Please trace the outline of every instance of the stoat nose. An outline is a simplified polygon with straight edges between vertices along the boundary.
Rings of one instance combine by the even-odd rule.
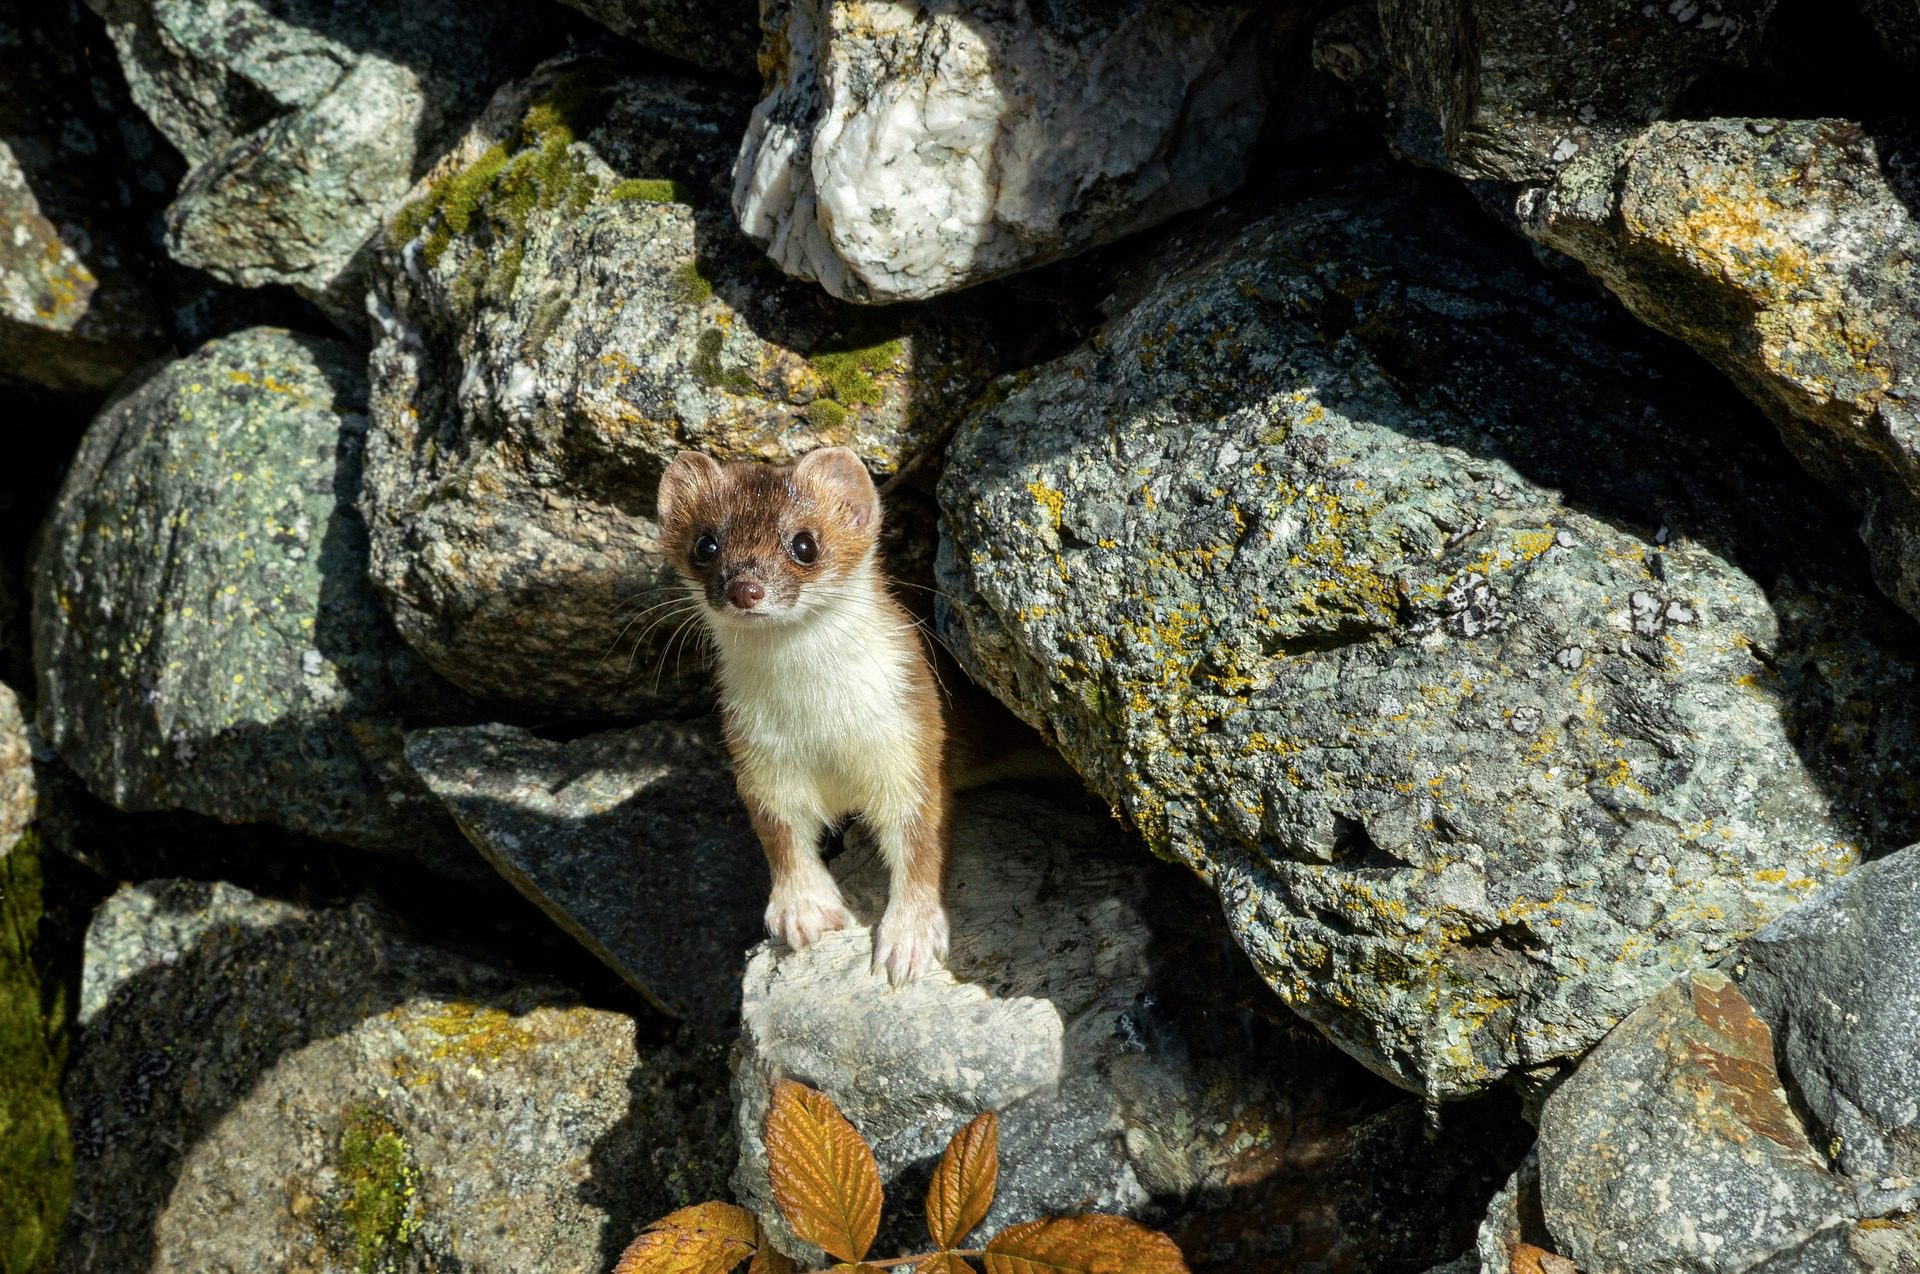
[[[750,610],[765,598],[765,589],[761,584],[750,579],[741,579],[730,583],[728,590],[729,600],[736,609]]]

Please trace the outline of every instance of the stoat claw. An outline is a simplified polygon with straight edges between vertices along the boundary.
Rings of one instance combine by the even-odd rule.
[[[937,903],[896,901],[889,903],[875,932],[871,970],[876,973],[884,970],[891,985],[898,986],[916,980],[947,960],[949,949],[949,922],[945,909]]]
[[[824,933],[845,928],[853,922],[836,888],[809,890],[798,890],[774,894],[765,913],[765,923],[769,935],[797,951],[809,945]]]

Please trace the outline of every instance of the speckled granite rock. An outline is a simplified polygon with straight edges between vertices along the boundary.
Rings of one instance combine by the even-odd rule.
[[[1522,198],[1521,214],[1530,235],[1581,260],[1644,321],[1687,342],[1722,369],[1777,422],[1791,451],[1865,513],[1862,528],[1884,590],[1920,616],[1920,308],[1920,219],[1920,142],[1873,137],[1847,121],[1716,120],[1657,125],[1629,143],[1570,166],[1552,186]]]
[[[364,430],[365,383],[358,358],[345,346],[276,329],[253,329],[210,344],[161,370],[94,419],[48,521],[33,572],[40,725],[48,740],[93,790],[127,810],[185,808],[230,821],[263,821],[371,848],[470,859],[471,851],[401,757],[401,716],[407,705],[455,711],[458,698],[399,645],[364,580],[365,534],[352,508]]]
[[[737,162],[733,200],[740,224],[782,270],[851,300],[886,301],[935,296],[1124,236],[1225,194],[1240,184],[1264,115],[1286,7],[1143,0],[971,5],[861,5],[832,0],[769,0],[761,13],[771,62],[767,94],[756,108]]]
[[[1813,1136],[1853,1185],[1857,1215],[1875,1217],[1920,1205],[1920,1051],[1920,847],[1913,847],[1856,869],[1842,882],[1748,939],[1728,966],[1757,1013],[1771,1025],[1781,1063],[1815,1129]]]
[[[0,683],[0,857],[4,857],[27,832],[36,817],[36,785],[27,723],[23,717],[17,697],[9,687]]]
[[[165,325],[142,276],[145,264],[132,236],[116,220],[114,139],[103,136],[89,102],[94,92],[76,33],[78,6],[67,0],[47,0],[30,14],[15,0],[0,4],[0,381],[17,380],[59,391],[99,395],[165,347]]]
[[[952,309],[870,314],[779,277],[737,233],[725,208],[723,173],[749,104],[740,93],[676,77],[624,77],[600,62],[555,66],[501,94],[479,126],[431,173],[391,227],[379,267],[383,333],[372,359],[373,399],[365,507],[372,535],[372,572],[407,640],[451,680],[493,697],[558,712],[609,713],[686,707],[707,694],[678,616],[649,606],[677,601],[650,519],[660,471],[680,447],[697,447],[723,459],[788,459],[822,444],[853,445],[879,474],[894,473],[936,439],[992,371],[983,325]]]
[[[760,35],[757,0],[723,0],[692,6],[677,0],[563,0],[568,4],[641,45],[706,69],[735,77],[756,78]]]
[[[1513,181],[1546,178],[1562,163],[1666,116],[1685,90],[1708,71],[1745,65],[1755,54],[1776,0],[1694,0],[1657,4],[1631,0],[1565,5],[1559,0],[1532,0],[1490,8],[1462,0],[1381,0],[1381,23],[1394,60],[1437,133],[1437,157],[1462,176]]]
[[[910,1184],[956,1129],[986,1108],[1001,1111],[1001,1185],[983,1234],[1009,1222],[1064,1211],[1140,1212],[1152,1197],[1220,1188],[1274,1154],[1286,1096],[1230,1046],[1216,1055],[1197,1049],[1155,1003],[1165,981],[1192,973],[1156,967],[1155,932],[1218,924],[1204,894],[1156,870],[1109,820],[1082,807],[1056,805],[1021,793],[986,791],[965,795],[956,811],[948,900],[954,930],[951,968],[894,990],[870,970],[871,923],[884,905],[886,871],[869,846],[853,847],[832,866],[861,925],[825,936],[799,954],[763,945],[748,964],[735,1078],[741,1157],[734,1179],[736,1197],[757,1211],[783,1244],[802,1251],[773,1206],[759,1134],[775,1077],[792,1077],[824,1090],[871,1142],[899,1211],[913,1212],[925,1186]]]
[[[942,485],[947,636],[979,678],[1044,730],[1159,851],[1195,866],[1222,896],[1235,934],[1280,995],[1356,1056],[1402,1084],[1447,1098],[1501,1079],[1546,1080],[1683,968],[1707,963],[1874,848],[1913,840],[1920,790],[1914,771],[1916,646],[1911,624],[1870,596],[1832,508],[1814,500],[1744,402],[1545,271],[1471,211],[1394,172],[1369,167],[1297,192],[1291,212],[1246,225],[1226,216],[1146,255],[1100,340],[1024,377],[955,435]]]
[[[519,7],[500,0],[414,0],[410,3],[237,0],[211,6],[199,0],[87,0],[105,20],[137,103],[193,165],[167,218],[167,249],[176,259],[240,286],[289,283],[348,331],[364,331],[365,242],[422,169],[477,109],[493,86],[529,57],[528,25]]]
[[[103,906],[88,941],[88,965],[118,974],[77,1046],[66,1090],[76,1126],[76,1202],[57,1268],[74,1271],[252,1269],[270,1252],[277,1268],[335,1271],[386,1269],[599,1270],[652,1215],[719,1187],[711,1164],[731,1154],[723,1127],[701,1124],[699,1106],[683,1113],[667,1091],[694,1061],[636,1051],[634,1023],[618,1014],[579,1006],[565,990],[403,936],[368,905],[310,911],[192,882],[160,881],[125,887]],[[140,919],[170,916],[162,944]]]
[[[738,1019],[739,989],[747,949],[763,936],[762,917],[770,885],[763,855],[732,788],[728,760],[716,721],[657,723],[556,744],[504,725],[424,731],[409,737],[406,756],[491,864],[557,922],[661,1008],[730,1034]]]

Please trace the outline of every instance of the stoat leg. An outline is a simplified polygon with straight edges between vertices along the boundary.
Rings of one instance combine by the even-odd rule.
[[[846,927],[852,922],[838,887],[818,855],[818,845],[823,826],[801,828],[771,815],[755,802],[747,802],[752,824],[767,856],[772,878],[772,890],[764,921],[769,935],[798,951],[824,933]]]
[[[884,971],[893,986],[918,979],[949,957],[949,920],[941,898],[947,849],[947,799],[943,793],[931,796],[911,818],[903,821],[868,820],[890,869],[890,900],[874,933],[873,972]]]

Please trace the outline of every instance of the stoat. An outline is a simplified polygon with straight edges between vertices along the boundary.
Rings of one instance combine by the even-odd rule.
[[[892,597],[875,552],[881,516],[879,494],[859,457],[846,447],[812,451],[794,465],[719,464],[703,454],[680,453],[660,480],[657,514],[662,545],[699,604],[701,617],[717,653],[721,715],[741,797],[770,864],[773,891],[764,917],[770,935],[797,949],[850,922],[849,910],[818,853],[822,833],[848,815],[859,814],[890,868],[890,898],[874,934],[872,968],[896,985],[917,978],[948,956],[949,924],[942,897],[953,789],[943,698],[912,616]]]

